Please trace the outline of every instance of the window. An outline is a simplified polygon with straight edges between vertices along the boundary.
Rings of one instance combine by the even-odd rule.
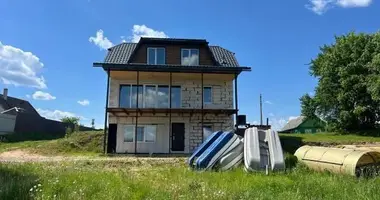
[[[212,126],[210,125],[204,125],[203,128],[203,141],[204,141],[213,133],[212,128]]]
[[[165,48],[153,48],[149,47],[148,49],[147,47],[147,63],[153,65],[165,64]]]
[[[181,87],[179,86],[172,86],[171,93],[171,102],[172,100],[171,104],[172,108],[180,108],[181,106]]]
[[[156,87],[155,85],[147,85],[145,86],[144,103],[144,107],[147,108],[155,108],[156,106],[156,98],[157,94]]]
[[[134,134],[134,127],[130,125],[126,126],[124,128],[124,142],[133,142]]]
[[[125,108],[129,108],[130,106],[130,85],[122,85],[120,88],[119,102],[120,106],[120,107]]]
[[[119,103],[119,107],[124,108],[136,108],[136,98],[138,98],[138,108],[169,108],[169,93],[170,93],[168,85],[138,85],[140,86],[134,85],[120,85]],[[181,86],[172,86],[172,93],[171,97],[172,103],[172,108],[181,108]]]
[[[143,107],[143,87],[142,85],[136,86],[138,85],[132,85],[131,103],[131,108],[136,108],[137,105],[136,104],[136,99],[138,95],[138,107],[141,108]]]
[[[158,108],[169,108],[169,87],[167,86],[158,86],[157,98],[157,102]]]
[[[156,125],[139,125],[137,128],[137,142],[146,142],[148,143],[155,142],[156,138]],[[124,128],[124,142],[134,142],[135,134],[135,125],[125,125]]]
[[[145,129],[145,142],[155,142],[156,136],[156,126],[152,125],[148,125],[150,126],[146,126]]]
[[[181,65],[199,65],[199,50],[197,49],[181,49]]]
[[[144,140],[144,127],[139,127],[141,126],[137,127],[137,141],[139,142],[143,142]]]
[[[203,92],[203,98],[204,104],[212,104],[212,87],[204,87]]]

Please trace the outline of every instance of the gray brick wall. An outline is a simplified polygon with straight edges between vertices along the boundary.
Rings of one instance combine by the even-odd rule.
[[[212,86],[212,104],[204,105],[204,108],[221,109],[233,109],[233,81],[215,80],[204,80],[204,86]],[[185,143],[185,152],[192,152],[202,143],[203,139],[201,123],[201,114],[195,114],[191,117],[184,117],[172,116],[172,122],[183,122],[186,124]],[[201,108],[201,80],[175,80],[172,85],[181,86],[181,96],[182,108]],[[233,116],[206,114],[203,120],[205,125],[212,125],[214,131],[219,130],[229,130],[233,128]],[[136,80],[124,80],[110,79],[110,86],[109,107],[118,107],[119,103],[119,92],[120,84],[136,84]],[[161,117],[153,117],[149,117],[149,123],[163,123],[163,131],[169,130],[169,125],[167,120],[165,120]],[[119,124],[134,123],[133,117],[128,117],[129,121],[121,117],[117,117],[110,116],[110,122]],[[158,80],[150,79],[148,80],[140,80],[140,84],[163,84],[168,85],[166,80]],[[118,138],[120,149],[122,149],[122,138]],[[139,120],[139,124],[144,122],[147,118]],[[168,135],[166,134],[161,133],[157,135],[165,135],[166,138]],[[122,137],[123,134],[120,131],[119,136]]]

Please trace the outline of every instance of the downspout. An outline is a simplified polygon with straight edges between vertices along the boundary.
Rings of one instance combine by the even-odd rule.
[[[234,84],[235,90],[234,88],[235,92],[235,108],[236,112],[235,117],[235,127],[237,130],[238,124],[237,126],[238,118],[238,100],[237,85],[237,80],[238,76],[236,72],[235,74]]]
[[[172,72],[170,72],[170,76],[169,91],[169,155],[171,152],[171,147],[172,143],[171,145],[172,133],[172,125],[171,120],[172,120],[171,118],[172,112],[171,108],[172,110]]]
[[[203,83],[204,85],[203,80],[204,82],[203,77],[203,70],[201,73],[201,123],[202,137],[202,141],[203,143],[204,133],[203,124],[204,118],[203,114],[204,104],[204,90]]]
[[[137,86],[136,97],[136,108],[135,129],[135,139],[134,152],[136,155],[137,151],[137,135],[138,119],[138,118],[139,100],[138,102],[139,98],[139,71],[137,71],[137,84],[136,88]]]
[[[108,113],[107,111],[108,107],[109,95],[109,89],[110,75],[110,71],[108,68],[107,73],[107,84],[106,99],[105,110],[104,127],[104,133],[103,150],[105,155],[107,153],[106,148],[107,142],[106,144],[107,134],[107,117]]]

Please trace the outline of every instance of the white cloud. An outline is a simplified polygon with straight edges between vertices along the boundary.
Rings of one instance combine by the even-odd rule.
[[[89,38],[89,42],[91,42],[98,46],[101,50],[106,50],[114,45],[113,44],[107,37],[104,37],[104,33],[102,29],[99,29],[96,33],[96,37],[91,37]]]
[[[31,95],[27,94],[26,96],[27,98],[31,98]]]
[[[38,100],[55,100],[56,98],[57,97],[53,96],[50,94],[46,92],[38,91],[36,91],[32,96],[33,99]],[[30,97],[29,95],[28,99]]]
[[[365,7],[369,6],[372,2],[372,0],[337,0],[337,4],[342,7]]]
[[[306,5],[306,8],[314,12],[319,15],[321,15],[331,8],[338,6],[344,8],[361,7],[365,7],[369,6],[372,2],[372,0],[309,0],[309,4]]]
[[[9,84],[17,86],[24,86],[38,88],[40,89],[47,88],[44,77],[38,74],[42,69],[44,65],[37,56],[30,52],[26,52],[18,48],[9,45],[5,45],[0,42],[0,80],[5,84]]]
[[[120,36],[121,40],[122,43],[128,42],[125,40],[125,36]]]
[[[282,130],[282,129],[289,121],[298,117],[299,116],[290,116],[288,117],[275,117],[271,119],[270,119],[269,123],[272,127],[272,129],[277,131]]]
[[[311,10],[317,14],[321,15],[325,12],[332,7],[332,5],[334,2],[334,0],[309,0],[309,4],[306,5],[306,9],[307,8]]]
[[[48,119],[49,119],[60,121],[63,117],[79,117],[81,121],[82,120],[88,120],[87,118],[80,116],[79,116],[75,114],[70,112],[57,110],[53,110],[43,109],[37,108],[37,112],[42,116]]]
[[[167,36],[163,31],[157,31],[153,29],[148,27],[145,25],[134,25],[132,29],[132,37],[131,41],[133,42],[137,42],[139,41],[141,37],[145,37],[162,38],[168,38],[168,34]]]
[[[272,113],[268,113],[268,116],[272,117],[276,116]]]
[[[288,121],[298,118],[300,116],[289,116]]]
[[[90,104],[89,100],[85,99],[83,100],[79,101],[81,100],[77,101],[77,103],[83,106],[86,106]]]
[[[255,120],[255,121],[250,122],[251,125],[259,125],[260,123],[259,122]]]
[[[272,105],[273,103],[272,102],[267,100],[268,101],[263,102],[266,104],[268,104]]]
[[[269,124],[270,124],[272,129],[277,131],[280,130],[286,125],[287,121],[285,118],[272,118],[271,120],[270,118]]]

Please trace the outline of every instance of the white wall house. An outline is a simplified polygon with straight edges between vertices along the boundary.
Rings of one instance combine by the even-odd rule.
[[[107,86],[108,90],[107,109],[108,123],[107,152],[112,153],[190,153],[196,149],[208,135],[217,130],[230,130],[234,128],[234,118],[238,113],[236,98],[236,83],[238,75],[243,71],[249,71],[250,67],[243,67],[239,66],[233,53],[223,48],[216,46],[209,46],[206,40],[143,38],[137,43],[123,43],[109,49],[105,61],[101,63],[94,63],[95,67],[101,67],[107,72],[108,78]]]

